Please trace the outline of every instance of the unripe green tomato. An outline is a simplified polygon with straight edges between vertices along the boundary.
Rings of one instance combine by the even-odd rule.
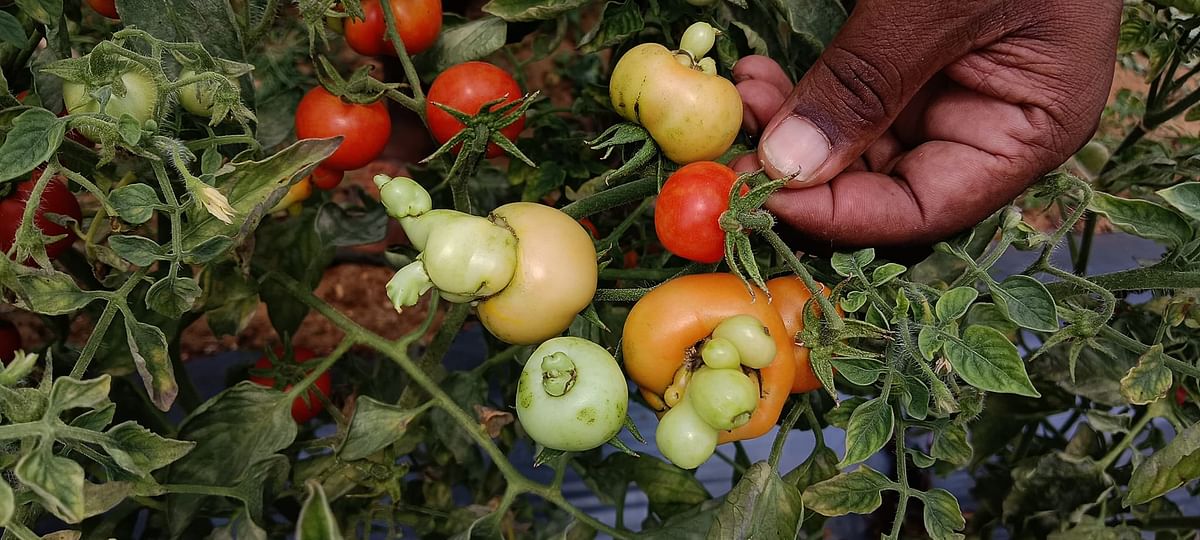
[[[125,89],[124,95],[119,96],[114,92],[108,100],[104,113],[118,119],[125,114],[131,115],[141,126],[153,119],[158,101],[157,89],[151,76],[139,68],[134,68],[120,76]],[[89,94],[84,84],[64,80],[62,89],[64,102],[68,113],[100,113],[100,103]],[[87,129],[81,129],[82,133],[90,138],[95,138]]]
[[[1076,161],[1082,169],[1093,177],[1098,176],[1110,157],[1110,153],[1107,147],[1098,141],[1092,140],[1076,153],[1074,157]]]
[[[701,357],[707,367],[715,369],[737,369],[741,364],[741,360],[735,345],[727,339],[721,338],[713,338],[706,342],[701,348]]]
[[[749,315],[737,315],[721,322],[714,330],[712,334],[713,338],[722,338],[731,341],[737,349],[743,365],[757,369],[763,368],[770,364],[776,355],[777,350],[774,340],[760,321]]]
[[[214,93],[213,83],[208,80],[189,84],[180,88],[178,96],[181,106],[192,114],[203,117],[211,117],[214,103],[213,93]],[[186,70],[180,74],[180,79],[185,79],[195,75],[195,70]]]
[[[658,448],[667,459],[677,466],[684,469],[694,469],[709,459],[715,451],[718,439],[718,432],[704,421],[694,409],[689,400],[685,399],[674,407],[667,411],[661,419],[656,430],[656,441]]]
[[[710,57],[706,57],[698,60],[698,65],[703,73],[710,75],[717,75],[717,68],[716,63],[714,59]]]
[[[695,373],[686,390],[685,401],[689,401],[697,414],[709,425],[715,429],[725,431],[731,430],[746,424],[757,406],[759,397],[758,388],[740,369],[715,369],[704,367]]]
[[[699,59],[705,56],[711,49],[715,42],[716,36],[716,30],[709,24],[705,22],[696,22],[687,28],[683,34],[680,43],[680,49],[689,52],[695,59]]]
[[[477,298],[493,295],[501,291],[511,281],[517,267],[517,239],[510,231],[493,223],[485,218],[463,214],[456,219],[448,221],[441,227],[430,232],[422,254],[426,271],[431,281],[438,289],[454,295]]]
[[[516,410],[521,425],[533,440],[548,448],[566,451],[583,451],[598,447],[614,437],[624,424],[628,406],[628,387],[622,371],[612,356],[603,347],[581,338],[560,337],[547,340],[534,351],[525,365],[518,381]]]

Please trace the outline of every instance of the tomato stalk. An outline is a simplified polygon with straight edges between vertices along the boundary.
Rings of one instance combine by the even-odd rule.
[[[417,113],[423,122],[427,124],[427,120],[424,106],[425,96],[417,72],[397,29],[397,23],[390,2],[380,1],[386,24],[387,35],[393,46],[402,65],[405,75],[413,94],[411,100],[401,100],[400,97],[409,98],[401,94],[395,97],[389,92],[389,97],[395,99],[407,108]]]

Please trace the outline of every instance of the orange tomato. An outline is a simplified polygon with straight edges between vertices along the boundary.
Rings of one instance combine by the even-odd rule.
[[[759,403],[748,423],[733,430],[720,432],[719,443],[748,439],[764,435],[776,423],[793,383],[795,368],[793,340],[779,314],[761,290],[752,298],[744,284],[733,274],[717,273],[684,276],[664,283],[646,294],[632,309],[626,321],[623,332],[624,365],[627,372],[643,393],[661,397],[673,380],[675,374],[686,362],[692,369],[703,365],[695,346],[709,336],[719,323],[730,317],[738,315],[750,315],[761,321],[776,344],[777,352],[771,363],[759,371],[761,382]]]
[[[821,383],[811,368],[809,357],[809,348],[795,343],[795,337],[804,327],[803,312],[805,305],[812,295],[801,279],[794,275],[773,278],[767,282],[767,287],[772,296],[771,304],[779,314],[791,339],[796,368],[791,389],[792,393],[806,392],[821,388]],[[831,290],[822,284],[823,294],[827,297],[831,294]],[[845,313],[838,307],[839,314]]]

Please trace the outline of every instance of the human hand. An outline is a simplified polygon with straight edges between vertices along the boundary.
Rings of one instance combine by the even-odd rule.
[[[771,178],[794,176],[788,187],[774,194],[765,206],[810,245],[842,248],[927,245],[971,227],[1014,198],[1045,173],[1061,164],[1093,135],[1111,84],[1122,3],[1114,1],[1057,0],[994,0],[975,2],[860,0],[849,19],[818,60],[795,87],[774,60],[760,56],[745,57],[733,69],[745,108],[743,129],[752,134],[763,133],[757,154],[740,157],[733,166],[742,172],[763,167]]]

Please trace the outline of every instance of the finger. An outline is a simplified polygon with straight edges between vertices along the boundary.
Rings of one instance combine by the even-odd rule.
[[[759,170],[761,166],[755,153],[749,153],[738,157],[731,162],[730,167],[736,172],[740,174]]]
[[[930,1],[863,0],[859,2],[851,16],[818,60],[797,85],[782,108],[765,129],[759,152],[768,174],[774,178],[794,177],[793,186],[811,185],[827,181],[845,168],[885,131],[910,100],[941,68],[970,50],[985,21],[983,3],[949,3]]]
[[[768,57],[759,55],[752,55],[743,58],[736,63],[733,69],[733,76],[736,83],[751,80],[757,80],[772,85],[781,95],[788,95],[793,90],[793,83],[777,62]]]
[[[756,79],[749,79],[735,85],[741,96],[744,108],[743,119],[743,130],[752,135],[757,135],[762,127],[768,123],[779,109],[785,100],[786,94],[779,92],[777,88],[766,82]]]

